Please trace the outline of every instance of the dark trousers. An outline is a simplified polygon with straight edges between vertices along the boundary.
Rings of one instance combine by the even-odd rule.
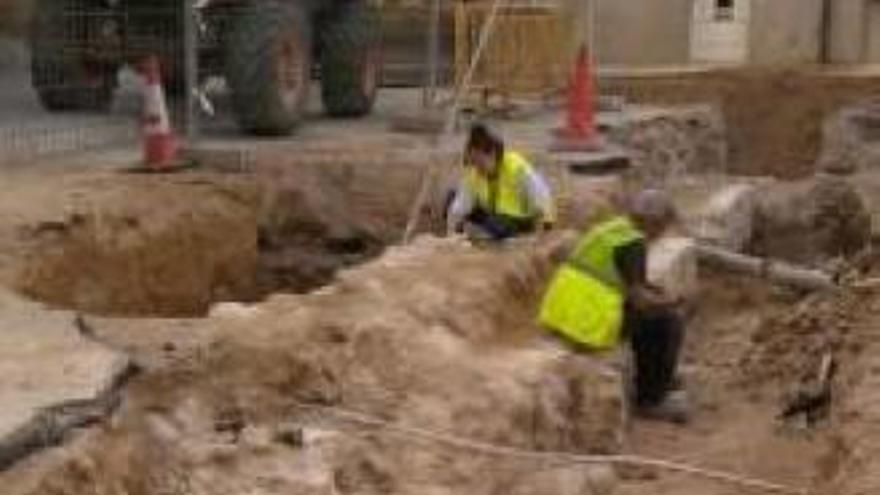
[[[680,316],[674,311],[659,311],[655,313],[643,313],[628,306],[625,310],[625,328],[634,354],[635,376],[635,399],[637,407],[647,407],[659,404],[675,386],[678,361],[684,334],[684,325]]]
[[[481,208],[476,208],[465,217],[465,221],[477,227],[495,240],[501,240],[534,232],[536,227],[536,223],[534,219],[520,219],[494,213],[488,211]],[[444,210],[444,220],[455,195],[454,191],[447,194]]]
[[[478,208],[469,214],[465,220],[481,229],[495,240],[501,240],[526,234],[533,233],[535,229],[535,223],[533,219],[520,219],[509,217],[504,215],[494,214]]]

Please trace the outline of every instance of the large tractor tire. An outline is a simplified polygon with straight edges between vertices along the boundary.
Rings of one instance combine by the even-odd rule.
[[[380,24],[378,13],[364,0],[353,0],[343,4],[321,27],[321,67],[322,99],[327,115],[339,117],[355,117],[368,114],[372,109],[380,83],[381,61]]]
[[[96,0],[38,0],[35,7],[31,27],[31,74],[32,84],[43,106],[49,111],[107,111],[111,107],[115,90],[118,84],[117,74],[120,64],[90,58],[88,47],[98,34],[101,27],[97,21],[101,17],[94,14],[102,9]]]
[[[126,54],[129,63],[136,66],[144,61],[149,56],[157,56],[160,61],[162,84],[167,96],[180,96],[186,94],[185,51],[185,22],[184,18],[187,2],[180,0],[128,0],[123,3],[123,10],[125,14],[127,39]]]
[[[239,126],[246,132],[259,135],[276,136],[290,134],[302,120],[307,101],[312,61],[312,41],[311,30],[306,13],[296,2],[281,3],[268,0],[254,3],[236,21],[227,41],[226,56],[226,79],[231,91],[232,104]]]

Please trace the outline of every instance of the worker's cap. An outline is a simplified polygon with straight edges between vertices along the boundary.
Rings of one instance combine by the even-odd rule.
[[[677,219],[678,213],[676,208],[670,196],[664,191],[657,189],[645,189],[632,196],[627,203],[626,208],[630,215],[644,220],[657,221],[666,223],[671,222]]]

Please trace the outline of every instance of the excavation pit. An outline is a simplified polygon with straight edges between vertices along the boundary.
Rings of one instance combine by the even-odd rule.
[[[64,184],[25,184],[26,196],[45,203],[37,214],[30,212],[15,225],[8,238],[10,262],[4,265],[7,283],[28,297],[59,307],[108,316],[198,316],[206,314],[212,303],[226,301],[256,302],[275,292],[304,293],[329,283],[337,272],[379,255],[387,244],[399,241],[412,195],[418,186],[419,168],[392,161],[387,165],[360,160],[331,162],[299,157],[295,164],[276,157],[273,162],[243,173],[218,173],[205,170],[162,176],[137,176],[112,174],[60,177]]]
[[[818,334],[805,352],[787,342],[803,330],[779,318],[803,297],[734,278],[711,275],[707,288],[682,287],[702,297],[684,358],[686,380],[696,399],[697,421],[690,429],[674,430],[637,423],[621,445],[621,385],[614,363],[574,354],[552,342],[534,325],[534,307],[565,239],[549,237],[485,251],[456,241],[424,237],[407,247],[396,246],[422,178],[424,161],[370,147],[341,156],[321,149],[284,153],[276,149],[231,159],[229,166],[161,178],[108,175],[61,178],[65,196],[34,181],[30,198],[41,212],[22,214],[2,248],[4,281],[53,306],[109,316],[136,316],[137,320],[85,317],[99,339],[141,357],[173,356],[130,383],[120,410],[111,420],[55,450],[22,460],[0,476],[11,495],[75,495],[91,492],[134,495],[183,494],[392,493],[396,494],[591,493],[626,493],[725,493],[735,490],[706,480],[622,470],[618,481],[613,470],[485,456],[390,433],[395,425],[532,452],[603,454],[627,451],[658,457],[686,457],[703,466],[741,472],[795,486],[815,486],[810,473],[827,452],[826,438],[789,438],[776,434],[777,391],[791,384],[768,365],[780,354],[809,368],[825,342]],[[693,278],[691,245],[672,239],[668,264],[677,281]],[[558,188],[565,203],[594,198],[582,176]],[[422,230],[433,229],[437,211],[422,211]],[[182,353],[184,336],[197,336],[192,352]],[[603,176],[599,190],[619,190]],[[430,197],[441,197],[447,184],[441,181]],[[645,154],[642,163],[662,163]],[[664,120],[664,132],[678,128]]]

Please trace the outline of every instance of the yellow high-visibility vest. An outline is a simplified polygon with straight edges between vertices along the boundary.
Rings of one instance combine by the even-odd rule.
[[[620,216],[601,223],[590,229],[580,240],[569,258],[555,273],[541,303],[539,322],[544,326],[561,334],[577,343],[596,350],[608,349],[617,345],[620,339],[623,317],[624,289],[614,261],[614,252],[619,247],[644,238],[643,235],[628,218]]]
[[[465,184],[475,199],[478,206],[488,212],[518,219],[526,219],[533,216],[533,212],[529,211],[528,199],[523,197],[522,184],[522,175],[531,171],[531,165],[521,154],[511,151],[506,151],[502,159],[496,177],[492,180],[488,179],[471,166],[467,167],[465,178]]]

